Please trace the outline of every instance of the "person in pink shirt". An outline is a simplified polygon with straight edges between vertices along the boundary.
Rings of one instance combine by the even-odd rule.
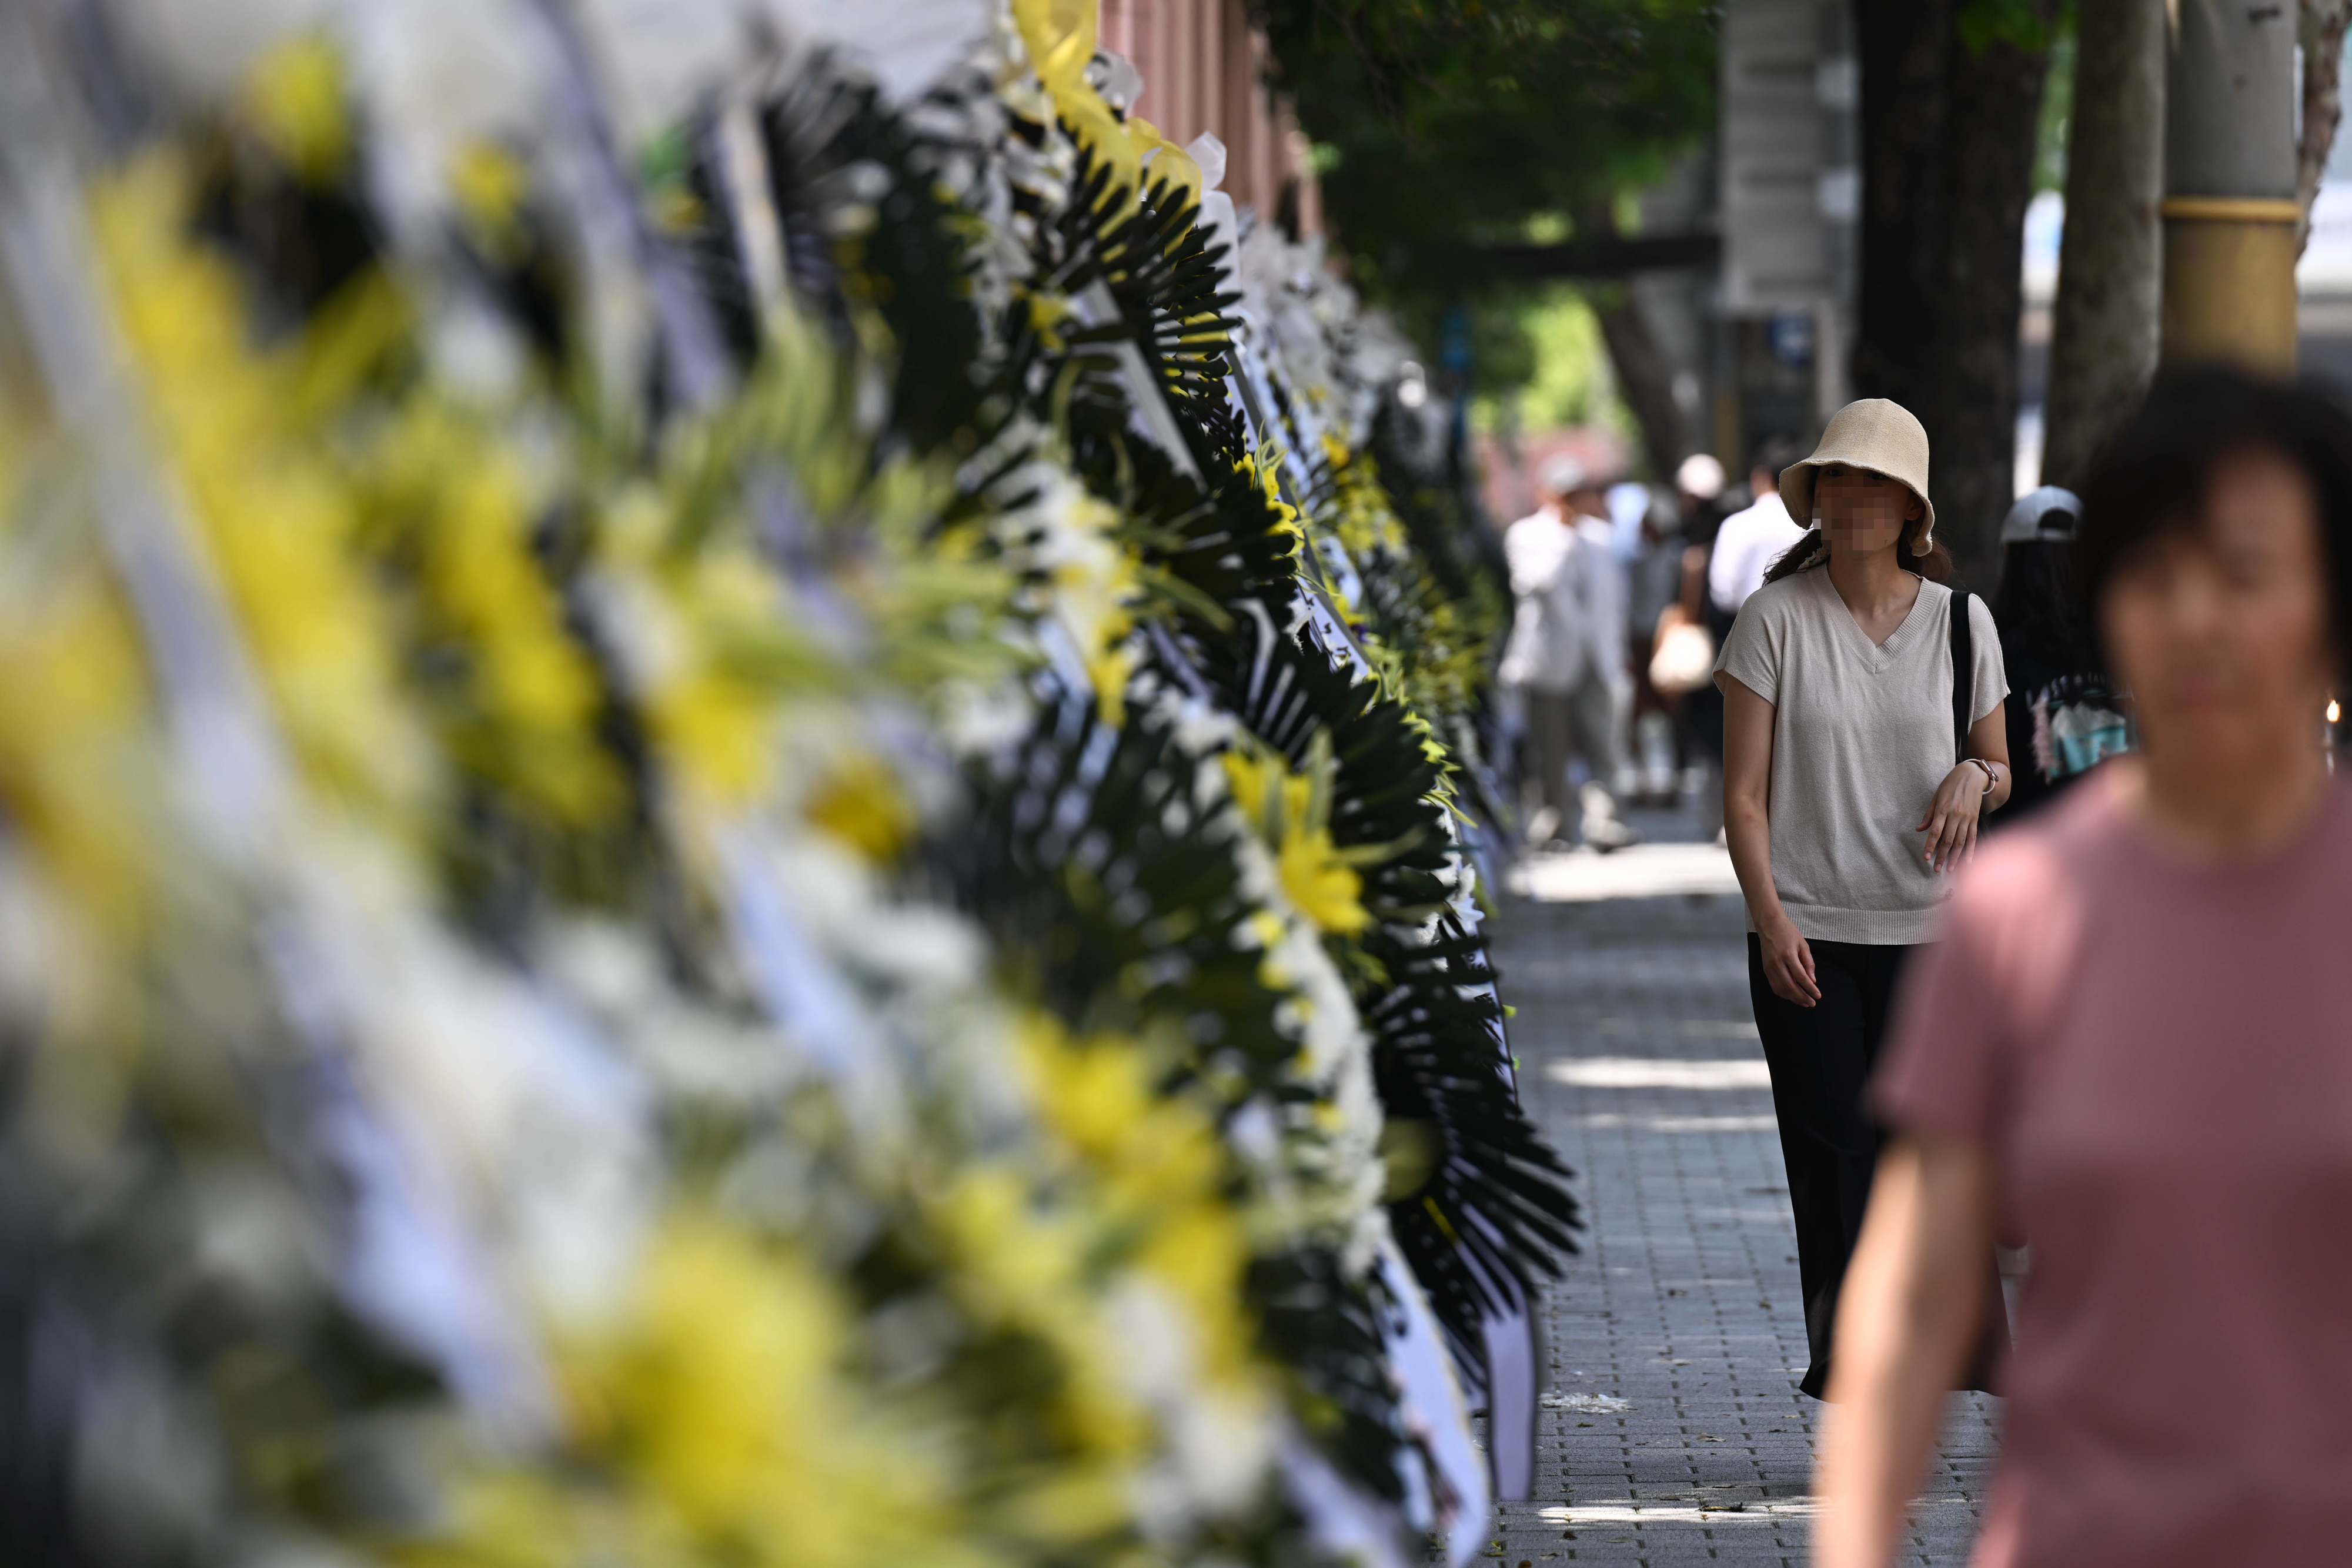
[[[2006,1368],[2005,1444],[1973,1561],[1980,1568],[2202,1568],[2347,1562],[2352,1490],[2352,788],[2332,778],[2321,723],[2352,639],[2352,419],[2323,397],[2212,370],[2162,382],[2110,444],[2084,493],[2077,565],[2112,674],[2133,696],[2143,753],[2105,762],[2042,817],[1989,841],[1958,879],[1937,942],[1916,961],[1872,1098],[1895,1135],[1882,1162],[1839,1312],[1813,1560],[1823,1568],[1881,1568],[1891,1560],[1950,1384],[1979,1326],[1982,1259],[1995,1239],[2032,1248]]]

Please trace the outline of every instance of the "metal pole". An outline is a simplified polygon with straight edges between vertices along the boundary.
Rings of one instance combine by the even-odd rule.
[[[2292,374],[2295,364],[2296,304],[2294,275],[2299,220],[2294,125],[2295,7],[2285,0],[2179,0],[2168,80],[2161,359],[2168,368],[2220,360],[2275,375]]]

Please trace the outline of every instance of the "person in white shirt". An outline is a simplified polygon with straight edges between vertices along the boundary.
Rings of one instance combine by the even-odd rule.
[[[1579,798],[1581,839],[1589,846],[1607,852],[1635,841],[1636,836],[1620,820],[1612,789],[1622,760],[1622,728],[1626,691],[1622,574],[1598,488],[1582,465],[1564,458],[1545,472],[1543,507],[1509,526],[1504,542],[1516,604],[1513,628],[1499,674],[1520,695],[1526,716],[1524,772],[1532,778],[1540,803],[1529,822],[1528,841],[1538,846],[1560,844],[1570,814],[1569,766],[1581,755],[1591,776]]]
[[[1748,480],[1755,501],[1748,508],[1725,518],[1717,534],[1708,569],[1708,593],[1715,609],[1727,621],[1763,582],[1767,570],[1803,537],[1810,520],[1792,519],[1777,489],[1779,472],[1805,455],[1789,437],[1768,437],[1757,450]]]

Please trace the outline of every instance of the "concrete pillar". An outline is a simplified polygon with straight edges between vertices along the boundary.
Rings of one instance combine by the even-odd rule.
[[[1197,71],[1192,83],[1192,110],[1184,136],[1176,139],[1185,142],[1203,131],[1223,131],[1223,83],[1227,68],[1225,13],[1222,0],[1193,0]]]
[[[1228,154],[1226,190],[1240,205],[1256,205],[1260,200],[1257,178],[1261,148],[1256,120],[1263,95],[1257,90],[1252,31],[1240,0],[1210,0],[1220,15],[1221,53],[1217,80],[1218,97],[1211,127],[1226,143]]]
[[[1268,62],[1265,36],[1250,26],[1241,0],[1230,0],[1239,17],[1238,34],[1245,42],[1241,53],[1246,95],[1245,107],[1250,137],[1249,174],[1252,202],[1260,218],[1271,221],[1277,212],[1286,149],[1278,138],[1271,97],[1264,82]]]
[[[1137,59],[1139,33],[1134,0],[1101,0],[1097,21],[1097,43],[1099,47],[1120,54],[1132,60]]]
[[[1160,78],[1154,85],[1158,92],[1155,110],[1149,115],[1165,133],[1181,145],[1198,134],[1201,128],[1195,104],[1195,88],[1201,74],[1200,43],[1193,0],[1172,0],[1166,29],[1168,53]]]
[[[2294,129],[2295,5],[2284,0],[2179,0],[2167,94],[2166,180],[2161,360],[2168,367],[2224,359],[2271,374],[2292,374],[2295,362],[2296,158]]]

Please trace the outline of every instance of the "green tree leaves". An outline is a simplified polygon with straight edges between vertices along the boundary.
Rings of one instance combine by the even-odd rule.
[[[1700,0],[1256,0],[1255,9],[1273,48],[1276,87],[1293,97],[1301,123],[1318,144],[1327,213],[1362,283],[1397,303],[1456,294],[1465,282],[1464,250],[1486,243],[1521,239],[1536,214],[1575,211],[1644,182],[1713,127],[1719,5]]]

